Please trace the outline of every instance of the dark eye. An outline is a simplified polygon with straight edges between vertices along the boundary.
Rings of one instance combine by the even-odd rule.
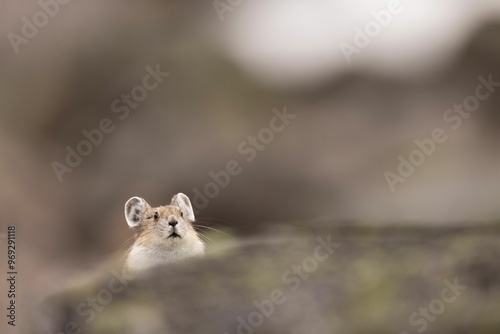
[[[154,219],[155,221],[159,219],[159,217],[158,212],[155,212],[154,217]]]
[[[183,212],[181,210],[180,216],[183,217]]]

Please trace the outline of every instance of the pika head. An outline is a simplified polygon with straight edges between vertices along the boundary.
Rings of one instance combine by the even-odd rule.
[[[204,251],[204,246],[193,226],[195,218],[192,206],[188,197],[181,192],[172,197],[170,205],[152,207],[141,197],[132,197],[125,203],[125,216],[129,227],[135,230],[137,234],[136,240],[130,251],[125,265],[130,271],[134,271],[150,267],[157,264],[173,262],[194,256],[202,255]]]

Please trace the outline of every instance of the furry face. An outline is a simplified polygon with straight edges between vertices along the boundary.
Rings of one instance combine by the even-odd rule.
[[[192,257],[203,255],[205,247],[194,228],[192,224],[195,219],[192,207],[189,198],[185,195],[181,193],[175,195],[169,205],[152,208],[143,198],[133,197],[125,203],[125,215],[128,225],[137,232],[137,239],[129,251],[125,266],[126,273],[133,274],[155,266],[180,261]]]
[[[146,246],[167,247],[192,241],[193,237],[197,237],[196,232],[193,227],[194,215],[192,207],[189,199],[186,195],[179,193],[173,197],[170,205],[156,207],[152,207],[143,199],[138,197],[134,197],[127,201],[125,205],[125,215],[129,226],[137,231],[138,236],[136,244]]]

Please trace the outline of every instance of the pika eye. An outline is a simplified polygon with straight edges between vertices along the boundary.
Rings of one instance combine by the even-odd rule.
[[[154,219],[155,221],[159,219],[159,217],[158,212],[155,212],[154,217]]]
[[[183,212],[181,210],[180,215],[182,218],[183,216]]]

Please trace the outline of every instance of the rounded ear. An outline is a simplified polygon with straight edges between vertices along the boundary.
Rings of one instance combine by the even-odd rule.
[[[138,197],[132,197],[126,202],[125,207],[125,214],[126,220],[130,228],[134,228],[138,226],[141,218],[148,205],[146,201],[142,198]]]
[[[171,205],[175,205],[179,207],[189,221],[193,221],[196,219],[195,218],[192,206],[188,196],[182,193],[177,193],[179,194],[174,195],[171,202]]]

